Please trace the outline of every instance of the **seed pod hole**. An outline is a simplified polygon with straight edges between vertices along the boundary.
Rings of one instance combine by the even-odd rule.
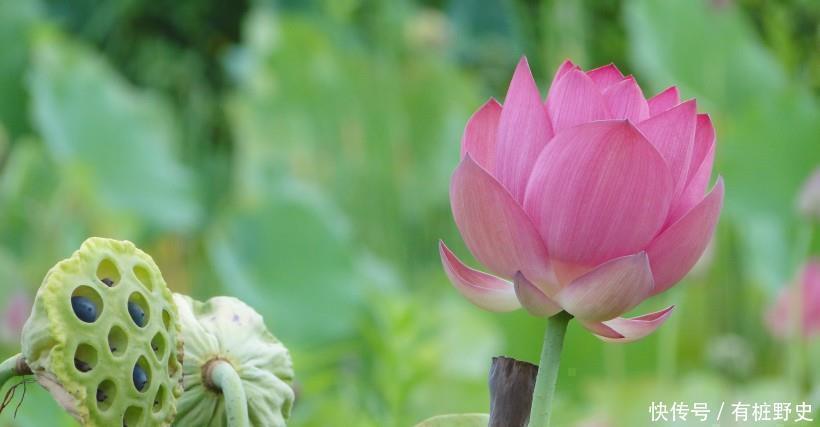
[[[136,265],[133,269],[133,273],[141,284],[150,292],[152,292],[154,288],[153,280],[152,279],[150,270],[146,266],[142,265]]]
[[[116,265],[112,260],[105,258],[99,263],[96,274],[98,279],[107,287],[113,287],[120,283],[121,276],[119,270]]]
[[[108,410],[116,399],[116,386],[112,380],[106,379],[98,385],[96,393],[96,398],[97,406],[100,411],[104,411]]]
[[[176,357],[172,354],[168,359],[168,372],[169,378],[173,378],[176,374],[180,366],[179,362]]]
[[[135,427],[141,425],[143,416],[143,411],[141,407],[131,406],[125,412],[123,418],[123,427]]]
[[[153,412],[155,413],[160,412],[163,408],[166,398],[166,387],[164,386],[160,386],[154,399],[153,406]]]
[[[153,338],[151,342],[151,346],[154,353],[157,359],[161,361],[165,354],[166,344],[166,340],[164,336],[161,332],[157,332]]]
[[[150,312],[148,309],[148,305],[144,296],[140,292],[135,292],[130,295],[127,306],[127,310],[134,323],[139,327],[144,327],[150,319]]]
[[[163,323],[166,330],[170,330],[171,322],[171,315],[169,311],[165,310],[164,309],[162,314],[163,322]]]
[[[70,301],[72,310],[78,319],[86,323],[94,323],[100,316],[104,308],[102,300],[98,292],[88,286],[83,285],[76,288],[73,292]]]
[[[95,348],[87,344],[84,343],[77,346],[74,356],[74,365],[77,370],[84,373],[90,371],[96,367],[97,361],[97,352]]]
[[[124,353],[128,346],[128,338],[124,330],[120,326],[114,325],[110,330],[108,334],[108,341],[109,349],[114,356],[118,356]]]
[[[141,357],[134,366],[132,376],[133,384],[137,391],[142,392],[146,391],[150,387],[151,375],[151,369],[145,357]]]

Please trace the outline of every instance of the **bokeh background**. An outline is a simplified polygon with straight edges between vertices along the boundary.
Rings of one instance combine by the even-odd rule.
[[[587,68],[614,62],[626,73],[634,73],[647,96],[675,83],[715,120],[718,138],[716,168],[726,181],[726,206],[710,253],[681,285],[636,309],[638,314],[673,303],[679,307],[669,322],[651,338],[625,346],[605,345],[576,325],[571,325],[561,369],[555,423],[559,426],[648,426],[650,402],[812,402],[820,406],[820,354],[815,345],[788,345],[773,339],[763,324],[765,310],[811,251],[820,252],[810,226],[794,212],[799,186],[820,161],[820,3],[813,0],[612,1],[584,0],[298,0],[277,1],[0,0],[0,350],[9,355],[19,351],[19,330],[40,280],[53,263],[70,255],[88,235],[132,240],[155,258],[171,288],[203,299],[224,293],[242,298],[263,314],[271,330],[291,348],[297,374],[298,399],[292,426],[408,426],[437,413],[488,412],[486,377],[491,356],[502,354],[536,362],[545,322],[522,313],[492,314],[480,311],[458,296],[441,270],[436,243],[443,237],[460,256],[470,259],[451,218],[447,195],[450,174],[457,163],[461,131],[469,115],[489,96],[502,98],[518,57],[526,53],[544,93],[556,66],[567,57]],[[40,387],[31,385],[15,420],[11,406],[0,417],[2,426],[75,426]]]

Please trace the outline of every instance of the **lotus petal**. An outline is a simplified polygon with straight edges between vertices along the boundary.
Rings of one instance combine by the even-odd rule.
[[[511,283],[495,276],[470,268],[457,258],[444,243],[440,240],[439,247],[441,260],[446,274],[454,286],[464,297],[477,306],[489,311],[498,312],[504,312],[516,310],[521,307]]]
[[[715,227],[723,204],[724,186],[722,178],[719,178],[713,189],[699,204],[657,236],[647,248],[651,266],[655,281],[655,287],[653,294],[662,292],[681,280],[697,262],[714,234]]]
[[[648,297],[653,288],[653,280],[648,258],[645,251],[637,254],[618,258],[608,261],[576,279],[556,294],[555,299],[566,311],[578,318],[591,322],[602,321],[612,319],[635,307]]]
[[[658,232],[665,221],[671,200],[673,184],[666,162],[650,142],[627,121],[598,121],[577,126],[559,133],[540,155],[534,168],[525,199],[524,207],[540,232],[552,257],[567,263],[585,264],[591,267],[613,258],[636,253],[644,248]]]

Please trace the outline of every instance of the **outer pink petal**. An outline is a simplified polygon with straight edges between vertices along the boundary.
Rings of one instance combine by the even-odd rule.
[[[618,343],[627,343],[639,340],[649,335],[662,325],[671,314],[675,306],[670,306],[663,310],[638,317],[632,318],[617,318],[602,323],[602,325],[610,329],[623,336],[623,338],[614,337],[609,334],[597,334],[600,339],[607,342]],[[592,330],[588,325],[584,326]]]
[[[555,134],[569,127],[595,120],[602,120],[609,117],[604,99],[594,82],[582,71],[578,69],[570,69],[554,83],[550,89],[547,101],[547,107],[549,115]]]
[[[612,258],[635,253],[643,249],[658,232],[667,215],[672,193],[672,180],[667,166],[661,155],[641,133],[626,121],[598,121],[568,129],[557,135],[539,157],[530,180],[524,206],[541,233],[552,258],[569,263],[593,266]]]
[[[694,100],[690,100],[639,123],[638,127],[663,156],[669,166],[675,185],[674,196],[675,200],[685,187],[690,167],[696,126],[696,104]]]
[[[523,210],[497,181],[471,159],[468,154],[455,171],[451,181],[450,194],[451,206],[455,221],[470,251],[480,262],[494,273],[510,280],[516,272],[521,271],[538,284],[548,289],[552,280],[546,248],[533,224]]]
[[[496,163],[494,175],[510,192],[519,204],[523,199],[527,181],[534,162],[540,152],[553,135],[546,109],[543,104],[537,87],[530,71],[526,58],[522,58],[517,67],[509,87],[499,121],[496,150]]]
[[[634,78],[630,76],[613,85],[609,86],[603,93],[604,99],[610,114],[609,118],[614,119],[628,119],[635,123],[641,122],[649,117],[649,108],[640,88]]]
[[[711,239],[722,207],[724,191],[724,186],[722,178],[718,178],[716,185],[710,193],[696,206],[689,212],[657,236],[647,248],[655,281],[655,287],[653,294],[662,292],[681,280],[697,262]]]
[[[585,72],[593,81],[602,93],[611,85],[621,82],[625,77],[621,72],[614,64],[610,63],[610,64]]]
[[[548,317],[558,313],[562,310],[561,306],[547,296],[544,292],[531,282],[519,271],[514,277],[514,287],[515,293],[522,307],[529,313],[534,316],[541,317]]]
[[[797,209],[800,214],[807,218],[820,218],[820,167],[817,167],[803,185],[798,197],[797,204]]]
[[[776,300],[774,305],[765,313],[765,322],[773,336],[781,339],[787,337],[792,332],[794,328],[790,326],[790,306],[793,306],[795,301],[794,297],[795,293],[793,288],[789,288],[781,291]]]
[[[676,221],[701,201],[706,191],[712,173],[715,151],[715,136],[714,129],[708,115],[699,114],[697,118],[697,126],[694,141],[692,159],[686,186],[674,202],[666,224],[670,224]]]
[[[713,124],[708,114],[697,114],[696,127],[692,159],[690,166],[687,182],[691,182],[694,178],[696,172],[704,162],[709,161],[709,152],[713,151],[716,137]],[[711,173],[711,162],[709,165]]]
[[[820,260],[816,258],[810,259],[804,267],[801,279],[802,287],[802,295],[804,308],[803,311],[803,333],[809,336],[816,335],[820,330]]]
[[[461,148],[461,159],[469,152],[474,161],[475,161],[486,170],[490,171],[494,170],[495,164],[497,130],[502,108],[501,106],[495,99],[491,98],[478,110],[473,114],[467,123],[462,139]]]
[[[602,322],[594,322],[586,321],[578,319],[579,323],[586,329],[599,337],[607,338],[615,340],[619,340],[625,338],[623,335],[613,329]]]
[[[556,294],[554,298],[566,311],[578,318],[588,322],[602,321],[612,319],[626,312],[635,307],[648,297],[653,288],[653,280],[648,258],[645,251],[637,254],[618,258],[606,262],[576,279]]]
[[[439,241],[439,248],[441,260],[446,274],[456,289],[467,299],[474,304],[486,310],[497,312],[504,312],[517,310],[520,306],[512,284],[500,278],[472,269],[461,262],[446,246],[443,241]]]
[[[653,116],[661,113],[679,104],[680,100],[679,92],[677,86],[671,86],[648,100],[650,115]]]

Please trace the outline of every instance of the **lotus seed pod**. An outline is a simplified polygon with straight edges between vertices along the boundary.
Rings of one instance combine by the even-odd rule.
[[[236,298],[228,297],[215,297],[203,303],[183,295],[174,294],[174,299],[178,307],[185,348],[183,384],[184,392],[178,403],[179,412],[175,425],[219,427],[242,424],[238,423],[231,424],[228,420],[232,411],[229,393],[223,393],[214,387],[209,368],[216,362],[225,362],[237,372],[246,400],[247,417],[250,425],[262,427],[284,427],[290,414],[295,397],[291,384],[294,373],[290,356],[286,347],[267,330],[262,317],[255,310]]]
[[[176,398],[182,393],[181,376],[182,345],[177,310],[172,297],[155,262],[130,242],[91,237],[69,258],[60,262],[49,271],[36,295],[32,312],[22,330],[22,354],[40,384],[44,386],[66,410],[84,426],[169,426],[176,415]]]

